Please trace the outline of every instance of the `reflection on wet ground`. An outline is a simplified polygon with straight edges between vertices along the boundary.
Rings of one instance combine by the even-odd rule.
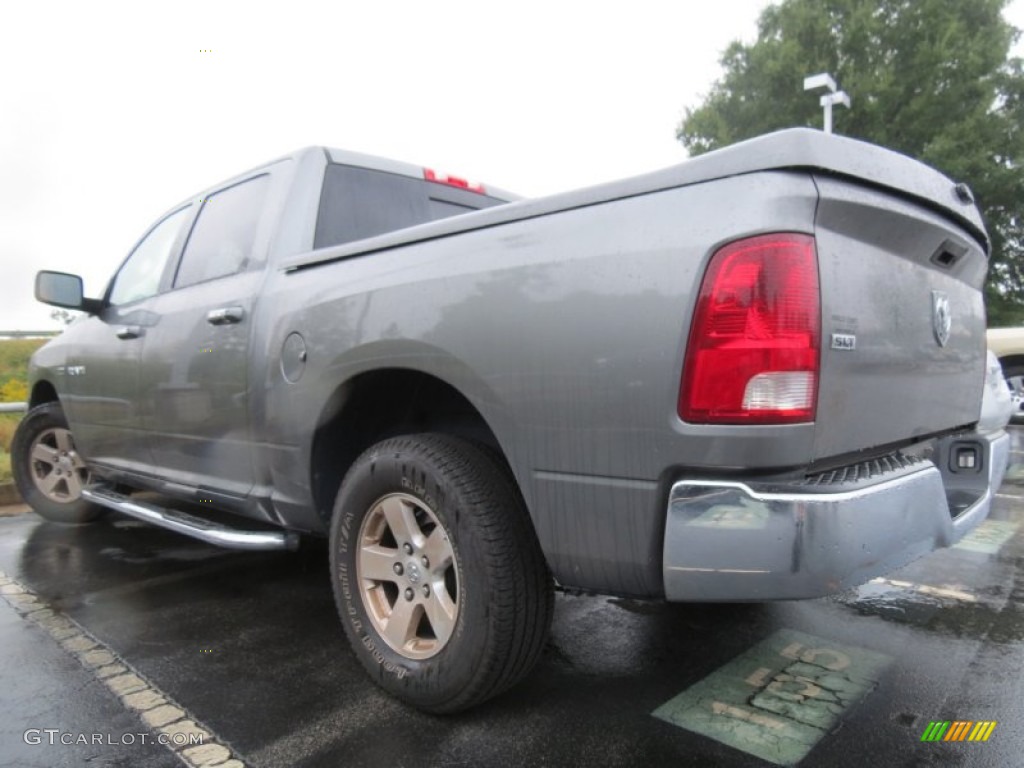
[[[310,543],[297,553],[230,553],[114,515],[93,526],[70,528],[44,523],[31,514],[0,519],[0,570],[38,596],[41,602],[77,623],[253,765],[771,765],[1014,765],[1024,750],[1024,430],[1014,427],[1014,464],[987,523],[956,547],[934,553],[892,574],[831,598],[809,601],[735,605],[672,605],[606,597],[559,594],[550,641],[536,673],[507,695],[459,717],[433,718],[411,711],[378,692],[346,647],[328,584],[325,544]],[[921,735],[936,720],[998,722],[987,743],[922,743]],[[48,683],[41,695],[77,703],[74,728],[113,705],[79,679],[81,666],[64,673],[71,687],[65,696]],[[12,615],[0,623],[0,647],[39,648],[39,654],[62,652],[55,641]],[[31,685],[0,690],[0,708],[9,724],[29,722],[17,713],[60,710],[31,699]],[[78,753],[11,752],[0,742],[0,752],[52,765],[76,764]],[[11,725],[0,729],[0,739],[18,739]],[[135,755],[159,766],[164,755]],[[93,726],[102,731],[112,722],[106,715]]]

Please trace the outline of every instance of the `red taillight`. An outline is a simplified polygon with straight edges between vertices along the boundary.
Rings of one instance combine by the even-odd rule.
[[[713,255],[703,281],[688,342],[678,410],[681,419],[695,423],[747,424],[782,424],[814,421],[819,368],[820,313],[818,272],[814,237],[802,234],[782,233],[753,237],[728,244]]]
[[[481,194],[485,194],[485,189],[483,185],[478,183],[473,183],[459,177],[438,173],[431,169],[425,168],[423,172],[425,180],[456,187]]]

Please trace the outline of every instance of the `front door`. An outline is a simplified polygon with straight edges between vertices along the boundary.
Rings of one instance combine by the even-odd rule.
[[[74,336],[65,366],[62,402],[73,429],[76,448],[92,462],[130,471],[149,471],[151,459],[148,443],[142,432],[139,364],[143,347],[157,320],[150,310],[151,304],[166,282],[185,227],[191,216],[191,206],[186,206],[161,219],[135,247],[116,274],[108,291],[106,306],[97,315],[79,320],[65,332]]]

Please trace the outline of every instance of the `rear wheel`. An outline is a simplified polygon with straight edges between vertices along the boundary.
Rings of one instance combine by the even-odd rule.
[[[375,681],[391,694],[422,710],[438,713],[454,712],[473,706],[507,689],[530,671],[541,653],[550,623],[553,600],[551,579],[518,490],[492,457],[469,442],[445,435],[425,434],[393,438],[376,444],[356,461],[344,479],[335,506],[331,534],[332,579],[337,606],[353,650]]]
[[[12,473],[21,496],[35,511],[45,518],[55,522],[76,524],[88,522],[100,516],[103,509],[81,498],[81,492],[90,479],[89,469],[77,452],[71,432],[59,402],[41,404],[30,410],[19,424],[12,442],[11,451]]]

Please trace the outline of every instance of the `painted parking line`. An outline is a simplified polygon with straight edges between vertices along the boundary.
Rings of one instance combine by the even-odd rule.
[[[1007,469],[1004,476],[1004,482],[1013,485],[1024,482],[1024,465],[1014,462]]]
[[[942,586],[935,586],[901,580],[897,580],[881,577],[870,580],[869,584],[878,584],[916,592],[930,596],[973,603],[978,602],[978,597],[959,586],[948,585]]]
[[[794,765],[806,755],[835,725],[845,711],[874,689],[892,658],[879,653],[841,644],[792,630],[780,630],[656,709],[652,715],[683,728],[706,736],[777,765]]]
[[[985,520],[977,526],[954,546],[954,548],[969,551],[990,554],[996,554],[1006,542],[1012,538],[1020,526],[1018,522],[998,520]]]
[[[67,616],[56,610],[24,585],[0,571],[0,596],[25,618],[49,633],[51,637],[88,669],[158,736],[153,739],[164,745],[189,767],[196,768],[215,766],[219,768],[245,768],[244,763],[205,726],[190,716],[187,711],[100,641]]]

